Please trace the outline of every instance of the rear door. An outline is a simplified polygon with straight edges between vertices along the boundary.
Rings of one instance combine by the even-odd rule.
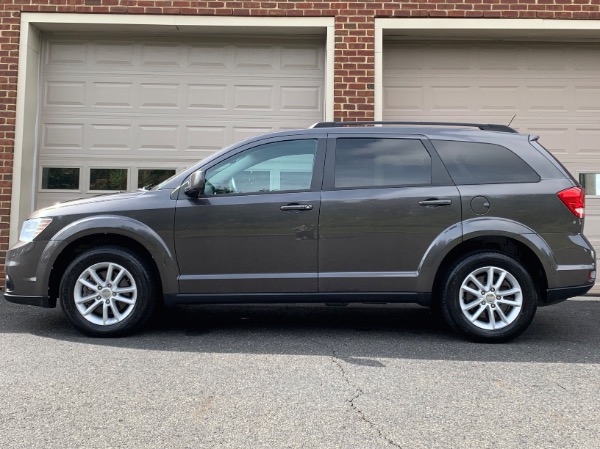
[[[330,135],[327,146],[327,155],[319,228],[319,292],[363,291],[368,292],[415,292],[419,266],[429,246],[443,231],[461,222],[461,205],[458,191],[428,140],[422,136],[357,134]]]

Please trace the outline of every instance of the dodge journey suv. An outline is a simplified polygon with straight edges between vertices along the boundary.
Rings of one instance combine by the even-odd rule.
[[[518,336],[530,325],[537,308],[586,293],[595,283],[595,252],[582,233],[584,221],[584,190],[562,165],[532,135],[520,135],[508,126],[425,122],[356,122],[352,123],[319,123],[308,129],[270,133],[231,146],[159,184],[136,191],[67,202],[34,212],[22,227],[19,242],[6,254],[6,297],[7,301],[53,308],[58,302],[70,322],[80,331],[91,336],[121,336],[142,327],[160,304],[223,303],[416,303],[439,310],[452,329],[475,341],[502,342]]]

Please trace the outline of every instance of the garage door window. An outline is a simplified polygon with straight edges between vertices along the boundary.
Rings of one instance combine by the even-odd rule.
[[[339,188],[360,187],[369,187],[431,184],[431,157],[420,140],[408,139],[389,139],[357,138],[349,139],[337,139],[335,155],[335,187]]]
[[[80,168],[50,167],[43,167],[42,172],[42,183],[41,188],[45,190],[79,190],[80,182]]]
[[[128,170],[119,168],[117,169],[93,168],[90,171],[90,185],[89,190],[104,191],[114,191],[127,190],[127,184]]]
[[[582,186],[585,190],[585,194],[589,196],[600,196],[600,173],[579,173],[579,181]]]
[[[174,175],[176,171],[175,169],[138,169],[138,178],[137,187],[141,188],[149,186],[153,186],[159,184],[163,181]]]

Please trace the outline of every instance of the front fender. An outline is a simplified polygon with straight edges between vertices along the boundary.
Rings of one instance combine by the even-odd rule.
[[[421,260],[419,268],[418,291],[432,291],[434,281],[440,266],[448,254],[458,246],[478,237],[504,237],[513,239],[523,244],[533,252],[540,262],[545,272],[547,279],[551,279],[556,271],[558,266],[550,247],[547,242],[530,228],[520,223],[507,219],[492,217],[477,217],[452,226],[443,231],[431,244]]]
[[[176,258],[173,252],[159,234],[147,225],[131,217],[111,215],[103,215],[82,218],[69,224],[56,233],[48,243],[41,256],[41,262],[37,267],[52,267],[60,255],[68,245],[86,236],[106,234],[116,234],[130,238],[146,248],[153,258],[160,274],[164,294],[178,293],[178,268]],[[49,285],[50,269],[43,272],[38,272],[37,276],[45,285]]]

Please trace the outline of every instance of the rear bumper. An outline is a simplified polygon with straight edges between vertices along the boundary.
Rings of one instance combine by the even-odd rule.
[[[52,300],[47,296],[30,296],[14,295],[10,293],[0,292],[0,294],[3,298],[9,302],[19,304],[37,306],[47,308],[52,308],[56,307],[56,300]]]
[[[594,284],[586,284],[588,285],[548,289],[547,292],[546,298],[544,301],[540,301],[538,305],[543,306],[554,304],[561,302],[573,297],[580,296],[584,295],[592,288]]]

